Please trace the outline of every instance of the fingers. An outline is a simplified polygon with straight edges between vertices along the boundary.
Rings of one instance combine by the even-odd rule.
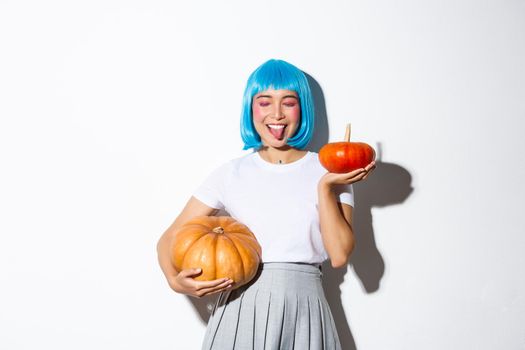
[[[180,272],[177,276],[179,288],[175,290],[177,291],[195,297],[199,298],[206,295],[215,293],[220,292],[229,288],[233,285],[234,281],[229,278],[222,278],[210,281],[198,281],[193,278],[202,273],[202,270],[199,268],[194,268],[192,269],[186,269]]]
[[[231,279],[227,279],[227,280],[214,287],[203,288],[199,290],[195,293],[198,298],[202,297],[206,295],[209,295],[217,293],[231,288],[233,284],[233,282]]]
[[[223,278],[219,279],[210,281],[196,281],[196,282],[195,286],[197,291],[199,291],[205,289],[213,289],[221,286],[224,285],[232,284],[233,280],[229,278]]]
[[[366,173],[364,169],[363,168],[359,168],[347,173],[328,173],[330,177],[331,182],[336,183],[345,183],[349,180],[353,179],[358,176],[364,173]]]
[[[181,277],[191,277],[198,276],[203,271],[199,268],[193,268],[191,269],[186,269],[181,271],[180,274]]]
[[[361,168],[357,169],[345,174],[340,174],[342,175],[341,180],[345,181],[344,182],[344,183],[349,184],[357,182],[366,179],[373,169],[375,169],[375,162],[372,162],[365,167],[366,168]]]
[[[376,162],[371,162],[366,168],[365,166],[366,173],[364,177],[363,176],[362,180],[365,180],[374,169],[376,168],[375,163]]]
[[[319,185],[328,186],[339,184],[350,184],[366,179],[371,172],[376,168],[376,164],[374,160],[365,167],[356,169],[347,173],[333,173],[329,172],[324,175],[320,180]]]
[[[350,172],[341,174],[341,178],[346,181],[350,181],[354,180],[355,181],[361,179],[365,174],[366,176],[366,171],[364,168],[360,168]]]
[[[361,170],[358,174],[354,176],[349,178],[348,180],[351,184],[352,183],[362,180],[367,174],[367,172],[363,169],[361,169]]]
[[[347,174],[348,177],[352,177],[360,175],[363,173],[365,173],[365,175],[375,168],[375,161],[370,162],[365,168],[360,168],[352,171],[348,173]]]
[[[359,181],[367,178],[371,171],[376,168],[375,163],[375,161],[373,161],[370,163],[364,168],[357,169],[347,174],[349,180],[354,181]]]
[[[363,168],[358,168],[360,169],[357,169],[345,174],[346,176],[346,178],[353,178],[360,175],[367,171]]]

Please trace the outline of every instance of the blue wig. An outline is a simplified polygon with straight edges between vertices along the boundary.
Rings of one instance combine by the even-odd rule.
[[[296,132],[287,142],[288,145],[302,150],[309,142],[313,134],[314,120],[314,107],[312,94],[305,74],[300,70],[286,61],[271,59],[259,66],[249,77],[244,94],[241,118],[241,136],[244,143],[244,150],[251,148],[259,149],[262,145],[260,137],[254,127],[252,111],[252,102],[254,95],[269,89],[278,90],[288,90],[296,92],[299,97],[301,112],[301,119],[299,128]]]

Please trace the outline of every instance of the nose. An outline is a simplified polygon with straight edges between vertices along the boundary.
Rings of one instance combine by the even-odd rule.
[[[276,104],[274,107],[273,114],[273,118],[277,120],[280,120],[284,118],[284,116],[282,112],[282,109],[280,104]]]

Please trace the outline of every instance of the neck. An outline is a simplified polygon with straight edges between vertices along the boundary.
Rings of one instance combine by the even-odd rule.
[[[278,164],[285,164],[293,162],[298,160],[304,156],[307,151],[301,150],[296,149],[291,147],[283,148],[278,149],[265,146],[258,150],[261,157],[265,160],[271,163]]]

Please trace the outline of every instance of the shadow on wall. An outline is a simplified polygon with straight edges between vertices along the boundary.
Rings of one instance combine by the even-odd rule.
[[[411,177],[407,170],[393,163],[376,162],[377,167],[371,176],[361,183],[354,185],[354,196],[356,205],[353,212],[353,225],[356,242],[356,248],[352,254],[350,262],[364,290],[368,293],[376,292],[380,287],[380,282],[385,270],[384,261],[376,246],[372,215],[371,210],[373,206],[380,207],[401,203],[408,197],[413,190],[411,186]],[[323,285],[327,299],[331,308],[343,349],[353,350],[357,349],[343,306],[340,287],[348,270],[348,266],[334,270],[328,261],[323,264]]]
[[[384,261],[375,243],[372,214],[371,210],[373,206],[380,207],[401,203],[406,200],[413,190],[411,186],[411,175],[407,170],[395,164],[381,162],[381,152],[379,148],[376,163],[376,168],[370,177],[364,181],[354,185],[354,199],[356,204],[353,213],[353,225],[356,242],[356,248],[352,254],[350,262],[364,289],[368,293],[373,293],[379,289],[381,279],[384,274],[385,268]],[[357,349],[343,306],[340,287],[348,270],[348,266],[334,270],[328,261],[323,264],[323,287],[333,315],[341,342],[342,349],[353,350]],[[321,87],[312,77],[308,75],[309,82],[315,99],[316,127],[312,140],[309,146],[309,150],[318,152],[322,146],[329,141],[329,132],[325,102]]]
[[[413,190],[411,186],[411,175],[407,170],[395,164],[382,162],[380,149],[375,169],[372,175],[363,182],[354,185],[354,197],[356,205],[353,214],[353,226],[357,244],[350,261],[353,268],[364,289],[368,294],[379,290],[380,282],[385,270],[384,261],[376,246],[373,226],[372,207],[382,207],[404,202]],[[334,270],[328,261],[323,264],[323,285],[327,299],[331,308],[343,350],[357,350],[355,342],[343,306],[340,287],[348,270],[348,266]],[[318,152],[321,147],[329,141],[329,131],[324,96],[320,86],[315,79],[306,74],[314,96],[316,119],[315,131],[312,139],[308,146],[308,150]],[[199,299],[187,297],[203,321],[206,325],[217,298],[216,294]],[[217,215],[228,215],[223,212]]]

